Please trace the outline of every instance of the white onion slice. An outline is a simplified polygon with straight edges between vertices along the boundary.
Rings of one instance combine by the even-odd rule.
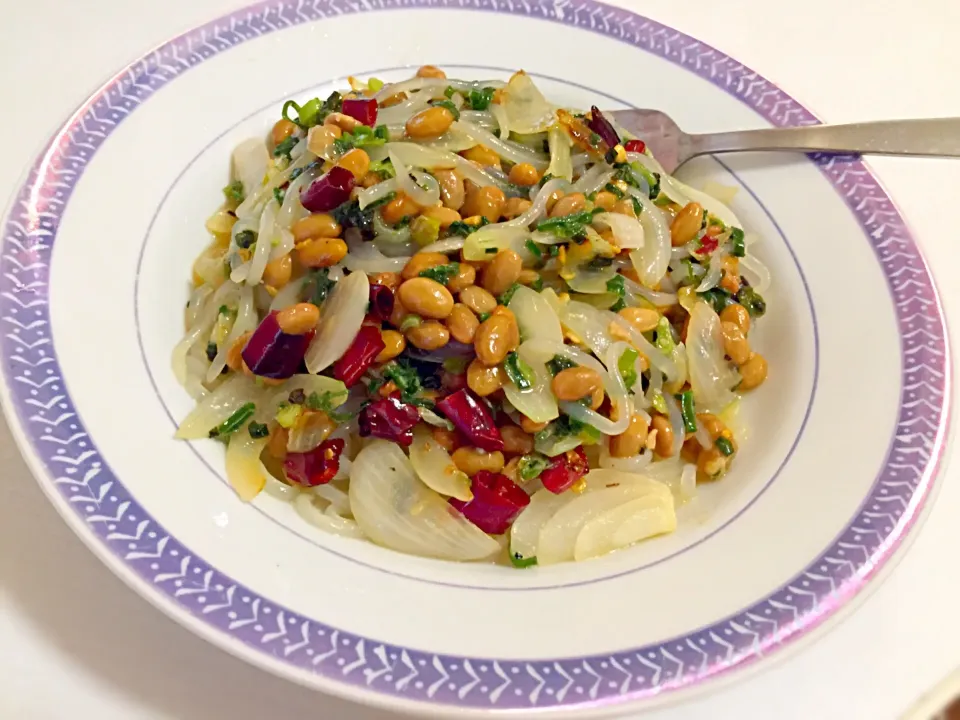
[[[572,141],[566,133],[558,124],[550,128],[548,132],[548,145],[550,152],[550,164],[547,170],[547,174],[552,174],[555,178],[572,181],[575,170],[575,165],[571,155]]]
[[[423,247],[419,252],[433,252],[447,254],[453,252],[458,251],[464,247],[465,241],[464,237],[450,237]]]
[[[563,334],[559,318],[547,298],[526,286],[521,286],[516,289],[508,306],[516,318],[522,340],[541,339],[563,343]]]
[[[688,463],[683,466],[680,478],[679,487],[679,494],[682,501],[689,500],[696,496],[697,486],[696,480],[697,472],[697,467],[693,464]]]
[[[611,230],[617,245],[619,249],[636,249],[643,248],[645,244],[645,236],[643,227],[640,221],[627,215],[616,213],[601,213],[593,217],[593,223],[607,226]]]
[[[272,298],[270,306],[270,311],[281,310],[299,302],[304,283],[308,280],[306,276],[305,277],[290,282],[277,292],[277,294]]]
[[[314,496],[305,492],[297,495],[293,501],[294,508],[300,517],[308,523],[323,530],[342,536],[360,539],[364,538],[364,534],[356,521],[341,517],[335,514],[322,511],[316,506]]]
[[[410,259],[410,256],[389,257],[380,252],[372,242],[365,242],[357,234],[348,232],[344,234],[348,248],[348,253],[343,262],[346,268],[350,270],[355,274],[362,273],[400,272]]]
[[[174,437],[181,439],[200,439],[209,437],[209,431],[224,421],[235,411],[248,402],[261,403],[264,392],[250,379],[240,374],[234,374],[229,377],[192,410],[180,424]]]
[[[231,157],[232,165],[232,176],[241,182],[245,197],[249,197],[261,186],[263,179],[266,174],[270,158],[269,153],[263,140],[259,138],[252,138],[240,143],[234,150]]]
[[[467,502],[473,499],[470,478],[455,465],[446,449],[434,440],[431,433],[425,427],[419,426],[414,430],[414,439],[410,449],[409,461],[417,475],[426,486],[442,495],[450,496]]]
[[[562,178],[557,177],[548,181],[537,193],[530,208],[514,219],[500,224],[510,226],[523,227],[525,228],[533,223],[546,213],[546,204],[552,194],[559,190],[563,190],[569,186],[568,182]]]
[[[635,188],[629,187],[628,191],[631,196],[639,200],[643,207],[639,220],[644,232],[644,244],[642,248],[631,253],[630,257],[642,283],[648,287],[654,287],[666,274],[671,257],[672,246],[669,226],[661,209]]]
[[[269,438],[252,438],[249,433],[242,429],[231,434],[226,454],[225,468],[228,480],[243,502],[249,502],[262,491],[266,482],[267,473],[260,459],[260,455]]]
[[[535,376],[534,386],[526,390],[521,390],[511,381],[504,383],[503,389],[507,399],[516,410],[535,422],[549,422],[559,416],[559,410],[556,398],[553,393],[551,387],[552,376],[547,369],[543,358],[530,351],[528,343],[524,343],[517,350],[518,356],[529,365]]]
[[[746,256],[740,259],[739,267],[742,273],[748,280],[753,288],[759,293],[764,293],[769,287],[771,283],[771,275],[769,269],[755,255],[748,253]]]
[[[620,506],[602,513],[587,521],[578,535],[574,547],[574,560],[579,561],[600,556],[650,537],[674,531],[676,527],[676,517],[672,495],[652,494],[634,499]]]
[[[727,254],[722,250],[719,250],[710,258],[708,271],[699,285],[696,290],[697,293],[705,292],[716,287],[722,278],[723,262]]]
[[[436,493],[418,480],[407,457],[396,444],[376,439],[364,448],[354,460],[349,492],[352,511],[361,529],[377,544],[409,554],[453,560],[477,560],[486,558],[500,551],[500,544],[477,528]]]
[[[573,500],[577,496],[572,493],[555,494],[545,489],[540,489],[532,495],[529,505],[519,514],[511,527],[510,534],[510,552],[518,555],[523,559],[529,559],[537,556],[537,551],[540,533],[543,527],[553,516],[558,510]]]
[[[508,248],[515,250],[524,262],[532,261],[532,255],[523,243],[531,235],[525,227],[512,225],[508,223],[498,223],[485,226],[467,236],[463,246],[463,256],[466,260],[475,261],[483,261],[492,259],[497,251]]]
[[[502,105],[496,104],[491,104],[490,109],[490,113],[495,120],[500,133],[499,138],[509,138],[511,130],[508,115]],[[464,112],[460,115],[462,119],[467,120],[476,124],[481,124],[470,117],[469,113]]]
[[[484,145],[494,151],[502,158],[514,163],[528,163],[541,172],[547,168],[548,162],[539,154],[520,145],[498,138],[490,132],[474,124],[461,120],[453,124],[453,129],[471,137],[476,143]]]
[[[365,272],[353,272],[335,285],[323,306],[318,330],[307,351],[305,357],[306,366],[311,373],[319,373],[340,358],[346,351],[356,336],[361,326],[369,300],[369,282]]]
[[[388,155],[396,155],[407,167],[413,167],[431,169],[450,169],[457,166],[457,156],[451,152],[434,149],[410,142],[390,142],[385,145]]]
[[[740,377],[725,358],[722,333],[719,317],[709,304],[701,301],[696,304],[691,312],[686,339],[686,354],[689,379],[697,407],[703,411],[719,412],[737,398],[731,389],[739,383]]]
[[[274,240],[280,241],[276,220],[278,207],[276,202],[268,202],[261,215],[257,241],[254,247],[253,255],[250,260],[250,266],[245,280],[248,285],[258,285],[261,280],[272,250]]]
[[[556,121],[556,112],[526,73],[519,71],[511,77],[503,93],[502,107],[506,113],[511,131],[521,134],[531,134],[548,130]]]
[[[588,195],[599,190],[612,180],[614,173],[605,163],[597,163],[579,177],[570,190]]]
[[[276,224],[282,230],[287,230],[296,222],[309,214],[300,201],[300,193],[301,189],[311,184],[320,174],[320,170],[317,166],[306,170],[291,182],[284,194],[283,202],[277,215]]]
[[[396,186],[421,207],[429,207],[439,202],[440,198],[440,190],[438,180],[429,174],[414,171],[416,180],[410,176],[411,171],[396,152],[390,152],[389,156],[396,172]]]
[[[360,191],[357,196],[360,209],[364,209],[369,205],[383,198],[392,192],[396,191],[398,187],[396,178],[390,178],[371,187]]]
[[[254,305],[252,288],[245,286],[240,289],[240,296],[236,318],[225,340],[219,345],[217,354],[208,369],[205,379],[207,383],[211,383],[217,379],[226,365],[227,354],[234,343],[241,335],[256,328],[259,321],[255,305]]]

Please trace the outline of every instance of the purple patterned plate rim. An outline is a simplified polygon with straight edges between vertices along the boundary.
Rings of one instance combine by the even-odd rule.
[[[4,222],[0,284],[0,314],[9,327],[1,340],[4,407],[15,438],[41,486],[83,541],[133,588],[180,622],[214,642],[266,668],[308,684],[311,677],[327,690],[394,708],[525,710],[560,709],[605,711],[618,704],[690,686],[748,664],[776,648],[796,641],[830,617],[884,567],[917,521],[937,474],[948,434],[951,369],[945,319],[929,269],[895,206],[863,163],[854,158],[812,157],[854,214],[886,275],[901,332],[902,383],[896,436],[869,495],[845,529],[808,568],[765,599],[717,623],[655,645],[603,655],[524,661],[439,655],[352,635],[292,612],[226,577],[171,537],[140,506],[99,455],[63,385],[49,325],[49,258],[66,204],[87,163],[117,125],[153,93],[196,64],[242,42],[293,25],[348,13],[415,8],[481,10],[529,16],[585,29],[633,45],[687,69],[744,102],[775,126],[815,124],[817,119],[782,90],[715,49],[637,14],[590,0],[535,0],[517,4],[495,0],[374,0],[361,6],[345,0],[281,0],[241,9],[170,40],[126,67],[86,101],[55,135],[16,194]],[[203,580],[183,583],[188,571]],[[893,499],[901,504],[889,513],[885,504]]]

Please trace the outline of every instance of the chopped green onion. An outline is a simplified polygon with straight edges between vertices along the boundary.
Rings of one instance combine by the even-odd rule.
[[[745,248],[744,233],[742,229],[738,228],[733,228],[730,237],[732,248],[731,254],[736,257],[744,257],[746,254]]]
[[[520,478],[524,481],[530,481],[538,477],[549,465],[549,461],[544,457],[538,454],[530,454],[521,457],[518,464],[518,473]]]
[[[450,224],[448,228],[448,235],[458,235],[466,237],[468,235],[478,230],[485,225],[489,224],[489,220],[482,216],[480,221],[477,225],[468,224],[462,221],[456,221]],[[497,251],[494,247],[494,252],[498,252]]]
[[[508,378],[514,383],[519,390],[526,390],[530,389],[534,386],[536,378],[532,369],[527,363],[520,358],[517,352],[510,352],[506,357],[504,361],[503,366]]]
[[[731,441],[726,438],[721,436],[716,439],[715,444],[722,454],[728,457],[734,454],[735,451]]]
[[[528,251],[538,259],[542,258],[542,251],[531,238],[525,241],[525,246]]]
[[[280,426],[289,429],[295,424],[303,409],[301,405],[297,404],[293,404],[281,403],[276,413],[275,418]]]
[[[505,306],[509,305],[510,302],[517,289],[522,286],[518,283],[514,282],[504,293],[500,295],[498,299],[498,303]]]
[[[734,301],[729,292],[718,287],[698,294],[700,298],[708,302],[718,314]]]
[[[439,100],[437,101],[432,101],[431,105],[435,107],[442,107],[448,110],[453,116],[455,121],[460,119],[460,110],[449,100]]]
[[[672,335],[670,324],[666,317],[661,316],[655,332],[655,346],[666,355],[670,355],[673,351],[675,347],[675,342]]]
[[[253,416],[256,408],[255,403],[249,401],[235,411],[225,420],[219,425],[209,431],[209,437],[214,438],[226,437],[240,428],[248,420]]]
[[[421,247],[424,247],[437,241],[439,237],[440,223],[438,219],[421,215],[416,217],[411,224],[411,237],[415,243]]]
[[[530,283],[529,287],[537,292],[542,291],[544,285],[542,277],[538,276],[532,283]]]
[[[257,439],[267,437],[269,434],[269,427],[265,424],[259,423],[252,421],[248,426],[248,431],[251,437]]]
[[[486,87],[479,91],[475,90],[471,90],[468,96],[468,100],[473,110],[484,111],[488,109],[495,93],[495,89],[491,87]]]
[[[431,267],[421,271],[418,276],[431,279],[445,286],[453,277],[457,276],[460,270],[459,263],[454,262],[448,264]]]
[[[762,296],[751,287],[743,286],[735,296],[736,301],[745,307],[751,317],[758,318],[763,316],[766,311],[766,303]]]
[[[333,143],[336,150],[343,154],[354,147],[368,147],[381,146],[389,140],[389,131],[385,125],[378,125],[375,129],[364,125],[359,125],[350,132],[345,132],[337,139]]]
[[[380,90],[384,87],[384,81],[381,80],[375,77],[371,77],[368,81],[367,85],[368,89],[374,92],[378,92]]]
[[[383,369],[383,374],[385,378],[394,382],[401,393],[404,400],[409,401],[422,390],[422,386],[419,375],[415,369],[406,363],[398,362],[392,362]]]
[[[478,314],[478,319],[481,324],[487,320],[491,316],[491,312],[486,312]]]
[[[291,160],[291,151],[295,147],[299,140],[296,136],[291,136],[286,138],[276,145],[273,152],[274,156],[279,158],[284,156]]]
[[[373,172],[380,176],[381,180],[389,179],[395,177],[396,173],[389,158],[371,163],[368,169],[368,172]],[[366,207],[370,207],[372,203],[371,204]]]
[[[655,391],[651,400],[651,404],[657,412],[663,415],[668,415],[668,410],[665,398],[661,391]]]
[[[687,390],[679,395],[681,414],[685,431],[689,433],[695,433],[697,430],[697,423],[694,402],[694,398],[692,390]]]
[[[626,294],[625,279],[622,275],[618,274],[606,282],[606,287],[607,291],[613,293],[621,298]]]
[[[624,198],[625,194],[620,188],[615,185],[611,183],[607,183],[603,189],[611,193],[618,199]]]
[[[554,355],[551,360],[547,361],[546,366],[549,372],[554,376],[565,369],[576,367],[576,363],[561,355]]]
[[[510,553],[511,564],[516,568],[522,569],[538,565],[538,563],[536,556],[525,558],[518,553]]]
[[[245,198],[243,186],[241,180],[236,180],[223,188],[223,192],[227,199],[237,204],[242,203]]]
[[[457,94],[457,90],[452,86],[448,86],[444,92],[444,96],[448,99],[452,99],[453,95]]]
[[[639,379],[636,369],[635,364],[639,358],[639,354],[637,350],[633,348],[626,348],[618,360],[618,370],[628,390],[631,390]]]
[[[399,329],[402,333],[419,326],[422,322],[421,317],[415,314],[409,314],[402,320]]]
[[[634,211],[637,216],[640,216],[643,211],[643,207],[639,200],[635,197],[631,197],[631,199]]]

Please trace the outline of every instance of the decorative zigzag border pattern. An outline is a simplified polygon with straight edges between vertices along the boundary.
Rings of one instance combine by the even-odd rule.
[[[756,658],[816,625],[856,592],[897,546],[928,494],[945,436],[949,378],[945,326],[930,275],[898,212],[868,170],[854,158],[813,158],[859,220],[888,279],[902,333],[903,383],[899,420],[889,458],[863,506],[837,541],[811,566],[770,597],[717,624],[658,645],[608,655],[523,662],[429,654],[346,633],[290,611],[232,581],[168,535],[132,497],[101,458],[64,389],[49,328],[48,263],[64,208],[88,161],[115,127],[158,89],[201,61],[247,40],[290,26],[341,14],[408,7],[459,8],[525,15],[588,29],[664,57],[715,83],[779,126],[817,123],[813,116],[773,84],[709,46],[638,15],[587,0],[282,0],[241,10],[181,36],[132,64],[82,107],[38,161],[5,223],[0,264],[0,310],[4,372],[20,422],[55,486],[96,537],[168,601],[262,653],[333,680],[412,700],[499,709],[559,706],[637,698],[694,683]]]

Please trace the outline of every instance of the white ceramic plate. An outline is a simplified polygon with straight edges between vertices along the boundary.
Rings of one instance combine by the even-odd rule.
[[[25,456],[48,496],[87,544],[133,588],[193,631],[274,673],[354,699],[417,712],[543,711],[586,715],[625,710],[624,704],[663,702],[794,642],[848,602],[886,562],[912,527],[930,491],[946,433],[949,366],[943,318],[930,275],[899,214],[871,174],[857,159],[764,155],[695,162],[679,174],[693,185],[713,180],[742,188],[732,205],[747,227],[764,237],[757,251],[776,278],[755,343],[770,361],[770,380],[745,403],[746,436],[734,471],[681,511],[678,532],[594,561],[527,570],[419,559],[311,529],[287,506],[265,495],[244,506],[225,483],[221,446],[175,442],[172,431],[193,404],[169,372],[169,353],[180,335],[189,266],[205,241],[203,224],[226,181],[230,149],[241,139],[267,131],[285,99],[323,96],[350,74],[397,80],[428,61],[464,78],[503,77],[520,67],[534,75],[547,96],[575,106],[662,108],[692,131],[816,123],[815,118],[777,87],[712,48],[642,17],[592,2],[445,0],[361,3],[281,0],[235,13],[178,37],[124,69],[75,113],[50,143],[14,200],[4,226],[0,288],[4,407]]]

